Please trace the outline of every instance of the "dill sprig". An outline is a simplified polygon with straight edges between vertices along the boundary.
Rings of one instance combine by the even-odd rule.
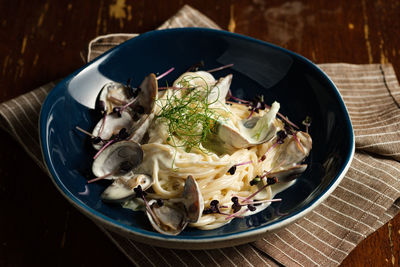
[[[190,152],[194,148],[207,153],[207,152],[201,145],[214,130],[220,116],[216,112],[215,108],[209,106],[214,103],[209,103],[208,98],[211,89],[207,85],[207,83],[203,80],[205,85],[204,88],[196,87],[194,89],[190,82],[193,79],[204,79],[200,77],[184,77],[179,83],[179,85],[186,89],[173,90],[171,94],[166,94],[166,98],[158,100],[165,102],[160,104],[161,108],[157,118],[162,120],[168,127],[168,134],[169,136],[166,141],[172,146],[176,148],[179,147],[183,148],[186,152]]]

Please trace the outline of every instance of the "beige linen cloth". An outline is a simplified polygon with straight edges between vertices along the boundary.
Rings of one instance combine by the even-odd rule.
[[[270,234],[256,242],[230,248],[192,251],[188,250],[174,250],[154,247],[138,243],[108,231],[99,226],[132,262],[139,266],[274,266],[282,264],[286,266],[338,266],[357,244],[396,215],[400,209],[400,88],[391,64],[352,65],[339,63],[319,65],[331,78],[340,90],[351,117],[356,137],[356,153],[348,173],[334,192],[320,205],[305,217],[285,228]],[[56,85],[52,82],[0,105],[0,123],[3,128],[16,138],[38,164],[43,168],[37,125],[39,112],[42,102],[50,90]],[[177,27],[199,27],[220,28],[198,11],[186,5],[177,14],[162,25],[159,29]],[[113,34],[96,38],[89,45],[88,62],[107,50],[122,42],[135,36],[131,34]]]

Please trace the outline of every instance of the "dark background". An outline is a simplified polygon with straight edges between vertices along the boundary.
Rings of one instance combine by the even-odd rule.
[[[56,1],[36,0],[12,1],[0,0],[0,102],[8,100],[50,81],[61,78],[82,66],[88,42],[99,35],[119,32],[140,33],[154,29],[178,11],[184,4],[188,4],[204,13],[223,28],[273,43],[303,55],[316,63],[343,62],[362,64],[373,63],[392,63],[399,78],[400,75],[400,0],[362,1],[336,0],[269,1],[255,0],[230,1],[226,0],[180,1],[144,0]],[[55,266],[123,266],[131,264],[110,240],[90,221],[74,209],[58,192],[44,172],[40,170],[19,145],[4,131],[0,129],[1,146],[0,162],[0,266],[50,265]],[[365,240],[347,257],[341,266],[393,266],[392,261],[400,263],[400,214]]]

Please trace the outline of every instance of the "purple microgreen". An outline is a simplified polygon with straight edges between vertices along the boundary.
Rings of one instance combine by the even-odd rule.
[[[93,138],[93,139],[97,137],[95,136],[91,133],[83,129],[78,126],[75,127],[75,128],[85,134]]]
[[[248,117],[247,118],[247,119],[251,118],[252,114],[253,115],[255,111],[255,109],[251,109],[251,111]]]
[[[309,128],[311,126],[312,118],[310,116],[306,116],[306,117],[302,122],[302,124],[306,126],[306,131],[308,134]]]
[[[115,170],[112,172],[99,177],[92,179],[86,182],[89,183],[87,184],[91,183],[104,179],[115,174],[118,170]]]
[[[240,216],[245,213],[250,209],[246,208],[245,210],[240,210],[232,214],[231,214],[224,219],[227,220],[228,220],[232,218],[243,218],[243,216]]]
[[[280,199],[272,199],[262,200],[252,201],[250,200],[243,204],[238,204],[241,206],[246,206],[250,204],[256,206],[256,205],[260,205],[264,203],[275,202],[279,202],[283,200],[279,198]]]
[[[246,161],[248,162],[244,162],[233,165],[228,171],[232,176],[236,171],[237,166],[240,166],[250,164],[253,162],[251,161]]]
[[[96,159],[101,153],[102,152],[110,145],[116,141],[113,139],[111,140],[110,140],[97,152],[93,158],[94,159]]]
[[[227,171],[232,175],[234,175],[236,171],[236,165],[234,165]]]
[[[117,114],[118,117],[121,117],[122,116],[121,111],[121,107],[114,107],[112,112]]]
[[[139,99],[135,98],[123,106],[121,107],[119,112],[122,114],[123,111],[128,107],[134,104]]]
[[[118,134],[117,138],[120,140],[124,140],[129,137],[129,133],[127,132],[126,128],[121,128],[121,129]]]
[[[156,78],[158,80],[164,77],[170,73],[176,68],[173,67],[171,68],[162,74],[160,75]]]
[[[204,209],[203,212],[203,214],[210,214],[214,213],[223,215],[227,216],[231,215],[220,211],[220,208],[228,208],[225,206],[220,206],[218,200],[212,200],[210,203],[210,207],[208,209]]]
[[[299,127],[288,119],[287,117],[278,112],[277,114],[283,121],[287,123],[293,127],[297,129],[299,129]],[[265,107],[269,108],[268,106]]]
[[[250,164],[253,162],[251,161],[246,161],[248,162],[244,162],[236,164],[236,166],[238,166]]]
[[[197,71],[200,69],[198,68],[204,67],[204,61],[201,60],[201,61],[195,64],[188,68],[185,72],[188,72]]]
[[[277,132],[277,141],[275,141],[279,144],[283,144],[284,142],[284,140],[287,136],[286,132],[282,130],[281,130]]]
[[[276,142],[264,153],[266,154],[262,155],[266,157],[269,152],[275,148],[278,144],[278,142]]]
[[[247,207],[251,212],[252,210],[252,212],[256,210],[256,207],[251,204],[248,204]]]
[[[234,213],[238,212],[241,208],[241,204],[240,206],[238,197],[232,197],[231,200],[233,203],[231,207],[233,209]]]
[[[245,104],[247,105],[251,103],[250,101],[244,100],[236,97],[232,95],[229,95],[229,98],[235,100],[239,102],[239,103],[234,102],[232,103],[241,104]]]
[[[263,190],[268,186],[277,182],[277,178],[275,177],[271,178],[267,178],[267,184],[266,184],[260,188],[255,192],[246,198],[245,197],[244,202],[248,201],[249,200],[259,193]]]
[[[102,138],[98,136],[96,137],[91,139],[93,144],[98,144],[102,141],[104,140],[100,139]]]
[[[76,129],[87,135],[91,137],[91,140],[93,144],[97,144],[101,142],[102,141],[104,141],[100,138],[102,137],[96,136],[95,136],[91,133],[83,129],[78,126],[76,126]]]
[[[265,106],[264,100],[264,96],[262,95],[258,96],[255,96],[253,100],[248,102],[248,103],[250,107],[249,111],[251,111],[247,119],[250,119],[251,117],[254,113],[258,113],[260,109],[264,110],[266,105]]]
[[[210,73],[222,70],[228,68],[232,67],[234,64],[229,64],[216,68],[209,70],[206,71],[209,73]]]
[[[268,149],[264,154],[259,161],[260,162],[265,160],[268,153],[272,150],[279,144],[283,144],[284,143],[284,139],[288,136],[287,135],[284,130],[281,130],[277,132],[277,141],[269,148]]]

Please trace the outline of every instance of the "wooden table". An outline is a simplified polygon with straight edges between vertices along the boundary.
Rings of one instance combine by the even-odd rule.
[[[382,63],[391,62],[400,78],[400,4],[399,0],[359,1],[338,0],[334,1],[301,0],[295,1],[231,1],[227,0],[179,1],[134,0],[66,1],[12,1],[0,0],[0,102],[10,99],[52,80],[58,79],[70,73],[82,65],[82,53],[90,40],[98,35],[117,32],[140,33],[154,29],[187,3],[203,12],[223,28],[273,43],[297,52],[317,63],[341,62],[358,63]],[[86,266],[101,265],[124,266],[130,263],[125,257],[92,222],[78,212],[60,195],[51,182],[17,143],[5,131],[0,131],[1,144],[0,163],[0,266],[52,265],[71,266],[79,265]],[[400,260],[400,214],[364,241],[343,261],[342,266],[392,266],[392,260],[398,264]]]

